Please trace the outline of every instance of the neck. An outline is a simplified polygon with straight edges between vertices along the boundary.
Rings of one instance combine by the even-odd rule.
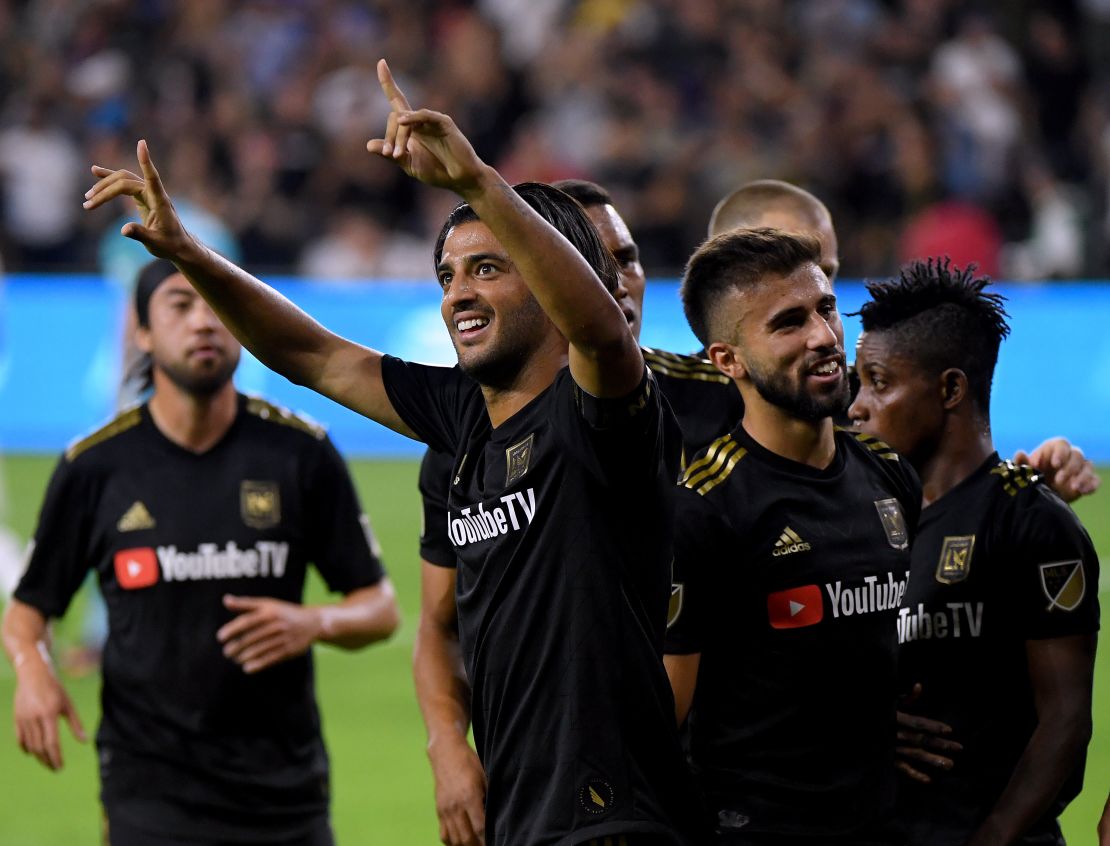
[[[976,418],[948,417],[935,450],[927,457],[913,462],[921,478],[923,489],[923,506],[927,506],[938,500],[978,469],[994,450],[989,421]]]
[[[567,365],[568,355],[566,344],[559,336],[555,343],[548,343],[536,350],[521,365],[513,382],[506,386],[496,386],[482,385],[482,390],[491,424],[495,429],[518,412],[552,384],[559,371]]]
[[[213,447],[226,433],[234,421],[237,411],[237,396],[233,383],[229,381],[213,394],[202,396],[193,395],[181,389],[159,371],[154,372],[154,392],[148,405],[154,424],[166,438],[185,449],[195,453],[202,453]]]
[[[836,457],[835,429],[831,416],[815,421],[802,420],[792,416],[780,408],[769,403],[754,391],[743,391],[745,408],[742,424],[745,431],[760,445],[779,456],[819,469],[826,469]]]

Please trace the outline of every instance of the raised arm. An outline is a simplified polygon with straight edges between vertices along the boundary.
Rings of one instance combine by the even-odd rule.
[[[297,384],[304,385],[410,438],[414,434],[400,419],[387,396],[381,374],[381,354],[332,333],[276,291],[199,242],[184,229],[156,169],[145,141],[138,141],[137,154],[141,175],[94,165],[92,171],[99,181],[86,193],[85,209],[94,209],[119,197],[132,197],[141,212],[142,223],[127,222],[120,233],[143,244],[152,255],[172,261],[211,306],[231,332],[264,364]]]
[[[624,396],[632,392],[643,378],[644,364],[640,349],[619,306],[584,257],[558,231],[527,205],[493,168],[484,164],[448,115],[428,110],[412,110],[383,60],[378,65],[379,80],[392,108],[385,137],[368,142],[370,152],[396,162],[405,172],[424,183],[453,190],[470,205],[508,252],[533,296],[570,344],[570,370],[577,384],[591,395],[602,397]]]

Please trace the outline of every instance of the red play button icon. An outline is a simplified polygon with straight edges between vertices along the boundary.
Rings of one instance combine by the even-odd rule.
[[[805,627],[819,623],[823,618],[823,601],[820,588],[816,585],[808,585],[767,595],[767,601],[769,621],[772,627],[778,629],[787,629]]]
[[[122,550],[117,552],[114,558],[115,574],[120,587],[128,590],[149,587],[157,582],[159,573],[155,552],[151,547]]]

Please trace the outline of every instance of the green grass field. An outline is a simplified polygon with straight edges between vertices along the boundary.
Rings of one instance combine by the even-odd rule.
[[[438,843],[431,782],[424,752],[424,734],[414,697],[409,666],[418,599],[416,462],[354,462],[352,467],[366,510],[371,514],[406,616],[402,628],[391,642],[352,655],[328,648],[317,648],[318,691],[333,768],[333,817],[339,843],[408,846]],[[0,846],[71,846],[96,843],[99,819],[95,762],[91,746],[80,745],[66,734],[64,771],[52,774],[18,751],[11,733],[12,672],[6,661],[0,661],[0,838]],[[1110,652],[1104,647],[1098,660],[1095,700],[1095,735],[1089,751],[1086,788],[1065,814],[1064,829],[1071,844],[1094,843],[1093,830],[1110,784]],[[3,460],[9,496],[9,519],[16,532],[28,536],[54,459],[10,455]],[[1105,562],[1110,562],[1110,472],[1103,471],[1104,491],[1076,505]],[[94,676],[64,679],[90,732],[96,723],[98,679]],[[80,599],[56,633],[59,648],[76,638]],[[309,599],[318,599],[324,594],[319,584],[312,584]],[[1110,607],[1110,590],[1102,591],[1103,608]]]

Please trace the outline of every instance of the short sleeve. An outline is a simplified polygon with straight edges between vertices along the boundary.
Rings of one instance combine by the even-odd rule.
[[[703,496],[682,487],[675,489],[676,512],[672,590],[665,644],[666,654],[693,654],[703,652],[714,580],[711,574],[722,549],[734,548],[735,543],[729,543],[726,528],[720,516],[714,512]]]
[[[367,516],[362,512],[353,483],[343,460],[330,440],[326,438],[315,443],[316,449],[310,465],[304,493],[310,530],[309,547],[310,558],[331,590],[344,593],[377,584],[385,575],[380,548]]]
[[[421,440],[434,450],[454,455],[468,405],[481,398],[478,384],[457,368],[436,367],[409,362],[387,355],[382,359],[382,378],[388,396],[396,412]]]
[[[435,566],[456,568],[457,558],[447,530],[448,510],[447,498],[454,466],[454,459],[452,455],[428,449],[422,460],[419,477],[419,487],[422,503],[422,523],[420,539],[420,554],[422,559]]]
[[[1016,504],[1008,532],[1012,574],[1008,580],[1014,587],[1019,632],[1026,639],[1043,639],[1095,632],[1099,627],[1099,562],[1088,534],[1072,510],[1044,485],[1020,493],[1022,501]]]
[[[92,529],[98,498],[97,485],[85,465],[76,466],[63,458],[57,465],[47,488],[33,540],[29,552],[26,569],[13,595],[18,600],[35,608],[49,618],[62,617],[81,585],[87,572],[94,563],[95,553],[91,548]]]

